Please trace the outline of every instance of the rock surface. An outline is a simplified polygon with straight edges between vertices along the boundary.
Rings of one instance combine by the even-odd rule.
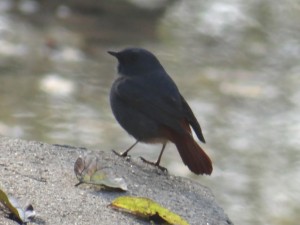
[[[184,178],[169,175],[151,166],[145,164],[139,159],[126,159],[119,157],[112,153],[95,150],[91,152],[100,158],[100,162],[126,181],[128,188],[128,192],[120,192],[101,190],[85,184],[75,187],[78,182],[73,170],[75,161],[79,156],[91,151],[86,149],[69,146],[50,145],[38,142],[18,140],[0,137],[0,188],[16,198],[23,204],[31,202],[37,214],[34,223],[28,224],[49,224],[53,225],[72,224],[88,225],[93,224],[151,224],[147,221],[142,220],[131,215],[113,210],[108,206],[112,200],[121,195],[130,195],[147,197],[157,202],[176,213],[193,225],[227,225],[232,223],[223,210],[217,203],[209,189],[194,181]],[[16,224],[16,222],[6,218],[2,206],[0,206],[0,225]]]

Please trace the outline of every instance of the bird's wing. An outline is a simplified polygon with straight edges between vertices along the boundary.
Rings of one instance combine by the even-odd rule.
[[[181,97],[177,89],[177,87],[172,85],[167,81],[168,85],[166,88],[163,80],[155,84],[153,84],[150,79],[148,84],[147,79],[140,80],[136,79],[127,78],[119,81],[114,87],[115,94],[121,99],[133,108],[141,112],[146,115],[150,118],[165,126],[173,129],[180,133],[186,133],[187,131],[182,127],[181,122],[184,118],[184,111],[182,107]]]
[[[205,143],[205,140],[200,125],[191,109],[188,104],[182,96],[181,95],[181,99],[182,101],[183,107],[185,114],[185,116],[195,132],[199,140]]]

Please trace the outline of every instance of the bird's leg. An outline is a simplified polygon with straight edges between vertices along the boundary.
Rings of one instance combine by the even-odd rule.
[[[166,168],[159,165],[164,151],[166,146],[166,141],[165,144],[164,142],[160,153],[158,158],[156,162],[152,162],[147,160],[142,157],[140,157],[142,161],[148,164],[149,164],[153,165],[157,167],[163,171],[167,171],[167,169]]]
[[[112,150],[115,154],[119,156],[124,157],[128,156],[128,152],[139,142],[138,140],[126,150],[124,152],[120,153],[114,150]]]

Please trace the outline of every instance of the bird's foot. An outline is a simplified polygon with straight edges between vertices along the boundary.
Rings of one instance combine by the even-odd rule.
[[[120,153],[113,149],[112,152],[121,157],[125,157],[123,158],[128,157],[128,158],[131,157],[127,154],[128,152],[127,151]]]
[[[156,167],[162,171],[166,173],[168,173],[168,172],[167,168],[163,167],[159,165],[159,162],[155,161],[157,162],[153,162],[149,161],[142,157],[139,158],[143,161],[143,162],[151,165]]]

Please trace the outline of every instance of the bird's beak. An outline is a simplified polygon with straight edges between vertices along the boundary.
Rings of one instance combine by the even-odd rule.
[[[117,58],[118,54],[118,52],[110,51],[108,51],[106,52],[113,56]]]

